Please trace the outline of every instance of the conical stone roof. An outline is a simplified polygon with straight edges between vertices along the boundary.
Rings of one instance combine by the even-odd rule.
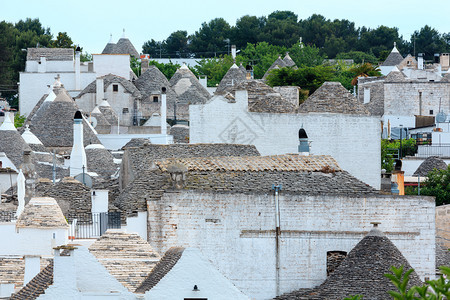
[[[246,80],[246,72],[244,72],[235,64],[233,64],[227,72],[220,82],[220,83],[215,92],[215,94],[224,94],[227,88],[238,84]]]
[[[61,86],[55,94],[57,95],[56,99],[50,103],[49,107],[43,113],[41,118],[37,122],[32,121],[30,128],[33,132],[46,147],[72,147],[73,141],[73,118],[77,110],[79,110],[76,104],[68,94],[66,90]],[[99,144],[100,142],[90,127],[85,120],[83,120],[84,136],[84,144],[87,145],[94,143]]]
[[[98,106],[96,106],[93,110],[90,115],[91,117],[95,117],[97,121],[97,126],[109,126],[111,125],[100,110]],[[89,122],[89,117],[88,120]]]
[[[280,55],[275,61],[269,68],[264,75],[262,79],[265,80],[267,79],[267,77],[273,69],[278,68],[282,68],[287,66],[283,59],[282,60]]]
[[[100,111],[106,119],[110,125],[111,124],[112,126],[116,126],[118,122],[118,117],[116,113],[112,108],[107,101],[108,100],[103,100],[98,107]]]
[[[390,54],[389,55],[383,63],[382,66],[395,66],[399,64],[403,61],[404,58],[403,57],[399,52],[395,45],[394,46],[394,47]]]
[[[178,69],[172,77],[169,82],[176,94],[178,99],[178,102],[182,104],[188,104],[205,103],[211,96],[204,86],[202,86],[199,81],[192,72],[186,65],[184,65]]]
[[[130,56],[134,56],[135,58],[139,58],[139,54],[129,39],[125,37],[123,37],[119,39],[119,41],[113,47],[111,53],[112,54],[129,54]]]
[[[393,67],[395,68],[386,76],[385,82],[402,82],[406,80],[406,76],[400,71],[399,71],[397,67]]]
[[[14,130],[0,130],[0,152],[4,152],[18,169],[23,162],[23,153],[25,150],[30,151],[32,150],[19,133],[18,131]]]
[[[246,76],[247,72],[246,68],[243,66],[242,61],[239,66],[239,68]]]
[[[396,288],[384,274],[391,273],[390,269],[392,265],[398,268],[404,265],[404,271],[411,269],[410,264],[394,244],[378,229],[374,228],[350,251],[348,255],[331,275],[318,287],[305,293],[301,291],[285,294],[275,299],[306,299],[317,300],[321,299],[336,300],[340,300],[351,295],[362,295],[364,299],[373,300],[386,299],[393,299],[386,291],[397,290]],[[409,286],[416,285],[421,286],[422,282],[414,271],[410,277]]]
[[[283,61],[287,67],[296,67],[296,64],[295,63],[289,55],[288,51],[283,59]]]
[[[167,104],[173,104],[176,100],[177,95],[172,88],[170,82],[161,71],[154,65],[150,65],[148,69],[134,82],[135,86],[139,89],[144,98],[148,97],[153,94],[160,95],[162,90],[162,86],[166,88]]]
[[[113,50],[115,45],[116,45],[112,40],[112,34],[110,35],[110,39],[109,41],[105,47],[102,52],[102,54],[111,54]]]
[[[117,171],[118,167],[114,162],[114,158],[110,152],[101,144],[92,144],[85,147],[86,156],[87,160],[87,164],[89,171],[97,173],[100,176],[108,178],[112,175]]]
[[[447,168],[447,164],[440,158],[436,156],[430,156],[424,160],[418,168],[414,173],[413,175],[416,176],[420,176],[424,177],[428,175],[428,173],[434,170],[434,169],[441,170],[446,170]]]
[[[325,83],[310,96],[309,96],[305,102],[300,105],[297,112],[304,113],[314,112],[323,113],[338,113],[347,114],[370,115],[369,111],[350,93],[338,82],[325,82]]]

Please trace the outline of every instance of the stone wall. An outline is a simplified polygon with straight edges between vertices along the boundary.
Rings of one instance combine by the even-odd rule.
[[[445,205],[436,207],[436,234],[438,238],[438,242],[443,245],[450,250],[450,203],[449,205]]]
[[[439,112],[439,108],[446,114],[450,114],[450,106],[448,99],[450,92],[450,83],[446,82],[385,82],[384,87],[384,113],[388,115],[413,116],[415,115],[434,116]],[[420,92],[421,94],[421,106],[420,103]],[[433,109],[433,113],[429,112]]]
[[[384,80],[377,78],[370,77],[366,78],[363,77],[358,79],[358,99],[361,103],[365,104],[365,107],[369,110],[372,115],[380,116],[384,114]],[[365,90],[370,89],[370,99],[365,99]]]
[[[365,235],[372,228],[370,222],[381,221],[380,228],[400,250],[421,278],[435,276],[435,209],[433,197],[397,196],[369,196],[363,197],[341,196],[312,196],[288,194],[281,194],[280,201],[281,238],[279,251],[281,259],[281,294],[301,288],[309,288],[321,284],[327,276],[327,251],[343,251],[348,253]],[[199,248],[207,259],[211,260],[213,264],[243,292],[255,299],[267,299],[275,296],[275,203],[273,194],[212,193],[188,191],[179,192],[165,193],[161,200],[147,202],[148,208],[148,240],[155,250],[161,253],[174,246],[192,247]]]
[[[253,113],[248,111],[247,101],[242,101],[236,96],[236,103],[230,103],[219,97],[215,97],[212,101],[204,105],[190,105],[190,143],[225,143],[255,145],[261,155],[268,155],[292,153],[298,153],[298,133],[300,128],[304,128],[311,143],[311,154],[321,154],[330,155],[335,158],[341,167],[357,178],[378,189],[380,188],[381,157],[380,142],[381,131],[379,117],[343,114],[325,113],[292,114],[288,113]]]

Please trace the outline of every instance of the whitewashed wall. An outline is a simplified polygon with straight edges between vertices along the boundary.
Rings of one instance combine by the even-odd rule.
[[[248,112],[246,99],[236,97],[236,103],[229,103],[222,96],[218,96],[206,105],[190,105],[190,143],[218,143],[251,144],[255,145],[261,155],[268,155],[292,153],[298,153],[298,132],[300,128],[304,127],[311,143],[311,154],[324,154],[333,156],[341,167],[352,175],[377,189],[380,189],[380,161],[381,157],[380,142],[381,131],[379,117],[325,113],[291,114],[252,113]]]
[[[210,300],[229,300],[250,299],[246,295],[241,292],[210,263],[201,255],[199,249],[189,248],[184,250],[182,256],[173,268],[151,290],[145,293],[145,299],[167,299],[204,298]],[[198,291],[193,291],[194,285],[197,285]]]
[[[115,300],[136,299],[136,297],[131,293],[107,271],[103,265],[83,246],[77,246],[77,249],[72,252],[70,256],[63,256],[55,255],[54,260],[54,265],[53,284],[37,299],[108,299]]]
[[[375,196],[367,197],[280,195],[281,222],[281,293],[316,286],[325,281],[327,251],[350,251],[365,235],[373,227],[369,222],[382,221],[380,227],[405,256],[421,278],[435,276],[435,206],[433,197],[393,196]],[[185,191],[178,193],[166,193],[160,201],[148,201],[149,225],[149,242],[155,250],[161,253],[174,246],[194,247],[200,249],[203,255],[213,263],[223,275],[231,280],[239,290],[256,299],[267,299],[275,296],[275,208],[273,195],[219,194]]]
[[[6,223],[0,223],[0,241],[9,241],[6,243],[4,242],[0,243],[0,255],[53,255],[53,247],[61,245],[67,244],[68,240],[68,229],[54,228],[56,229],[25,228],[20,228],[16,230],[15,222],[10,222]]]
[[[48,90],[48,85],[52,85],[55,81],[55,78],[59,73],[61,82],[64,86],[66,90],[70,91],[75,90],[75,72],[59,72],[37,73],[20,72],[19,99],[19,110],[21,114],[28,115],[37,103]],[[92,71],[87,73],[81,73],[81,89],[83,89],[97,77]]]
[[[138,212],[138,215],[135,217],[127,217],[127,225],[122,227],[123,230],[126,230],[126,232],[134,232],[138,233],[141,238],[145,240],[147,239],[147,221],[148,217],[147,212]]]
[[[123,77],[128,80],[130,79],[130,71],[131,73],[130,64],[130,56],[127,54],[115,54],[111,55],[99,54],[93,54],[93,59],[94,69],[98,77],[106,75],[111,73],[119,76]]]

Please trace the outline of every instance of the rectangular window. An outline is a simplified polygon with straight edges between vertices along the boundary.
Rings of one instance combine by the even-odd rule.
[[[118,92],[118,85],[117,84],[113,84],[113,92]]]
[[[129,109],[127,108],[123,108],[123,114],[128,113],[129,113]]]
[[[364,104],[366,104],[370,102],[370,88],[364,88]]]
[[[430,115],[433,115],[433,110],[430,110]]]
[[[158,96],[153,96],[153,102],[158,102],[159,100]]]

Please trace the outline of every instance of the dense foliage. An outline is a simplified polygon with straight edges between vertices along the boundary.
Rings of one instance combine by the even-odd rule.
[[[441,33],[427,25],[416,31],[409,37],[404,37],[400,35],[397,28],[382,25],[376,28],[356,27],[354,22],[344,19],[330,20],[319,14],[314,14],[308,18],[302,20],[292,11],[276,11],[266,16],[261,17],[246,15],[236,20],[236,25],[232,26],[222,18],[218,18],[202,23],[201,27],[194,33],[189,35],[186,31],[180,30],[173,32],[166,40],[156,42],[153,38],[143,44],[143,52],[149,54],[153,57],[217,57],[224,54],[229,54],[231,44],[235,44],[239,50],[245,48],[249,43],[255,45],[262,42],[281,47],[290,47],[301,39],[304,44],[317,47],[322,55],[332,58],[354,58],[356,63],[384,61],[396,41],[399,51],[405,55],[409,53],[416,54],[420,52],[425,54],[425,59],[433,59],[434,53],[450,52],[450,33]]]
[[[381,164],[382,169],[385,169],[389,174],[393,170],[395,158],[397,158],[400,152],[400,140],[393,140],[381,139]],[[402,157],[409,156],[414,156],[417,152],[417,147],[415,139],[404,139],[401,146],[402,150]]]
[[[444,170],[439,170],[435,169],[428,174],[425,181],[421,185],[420,191],[420,195],[434,196],[436,199],[436,206],[450,204],[450,165],[448,168]],[[408,187],[405,191],[406,194],[411,195],[419,195],[418,187]]]

